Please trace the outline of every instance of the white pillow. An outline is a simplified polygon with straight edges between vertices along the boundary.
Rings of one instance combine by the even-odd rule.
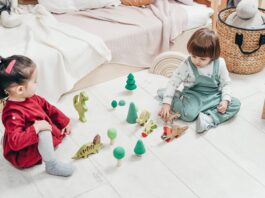
[[[48,10],[51,12],[56,13],[60,13],[71,12],[81,10],[92,9],[105,7],[112,6],[116,6],[120,4],[121,4],[120,0],[38,0],[38,3],[42,5]]]
[[[176,0],[184,4],[189,5],[193,5],[193,0]]]

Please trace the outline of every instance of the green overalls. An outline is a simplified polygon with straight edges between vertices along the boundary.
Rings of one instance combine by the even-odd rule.
[[[213,73],[211,77],[200,75],[198,71],[196,66],[192,63],[190,58],[187,58],[192,68],[195,78],[195,84],[191,87],[184,87],[183,91],[175,95],[173,99],[171,107],[173,112],[179,112],[181,115],[180,119],[187,121],[191,121],[195,120],[200,112],[202,112],[212,117],[215,125],[222,123],[234,116],[239,110],[241,105],[240,101],[236,98],[232,97],[231,103],[229,104],[227,109],[224,114],[218,112],[217,107],[221,101],[221,92],[219,89],[219,85],[220,83],[218,74],[219,70],[219,59],[215,59],[213,66]]]

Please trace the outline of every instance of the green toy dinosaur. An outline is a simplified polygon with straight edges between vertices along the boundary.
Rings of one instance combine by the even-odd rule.
[[[93,154],[98,153],[98,152],[103,146],[103,145],[100,140],[100,135],[96,135],[94,138],[92,144],[91,142],[83,145],[76,153],[72,158],[73,159],[87,158],[89,155]]]
[[[153,130],[157,128],[157,124],[152,121],[154,120],[150,120],[145,124],[144,128],[145,127],[143,132],[142,133],[142,137],[147,137],[151,132],[152,134]]]
[[[87,96],[85,92],[81,92],[79,95],[75,95],[73,99],[73,103],[75,108],[79,115],[79,119],[81,122],[85,122],[87,121],[85,116],[85,112],[89,111],[88,110],[86,106],[86,101],[88,101],[89,97]]]

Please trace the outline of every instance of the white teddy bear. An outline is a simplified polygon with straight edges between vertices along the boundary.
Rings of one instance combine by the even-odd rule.
[[[1,23],[3,27],[10,28],[18,26],[21,24],[21,20],[20,18],[15,12],[18,6],[18,0],[0,0],[0,7],[1,19]]]
[[[239,28],[250,29],[254,29],[265,28],[265,17],[264,13],[258,10],[258,2],[253,0],[243,0],[241,1],[240,1],[236,8],[236,11],[231,14],[227,17],[226,22],[228,24]]]

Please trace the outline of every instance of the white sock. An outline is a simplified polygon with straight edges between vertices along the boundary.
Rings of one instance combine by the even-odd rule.
[[[74,167],[72,164],[63,163],[57,160],[56,159],[53,144],[51,131],[43,131],[39,133],[39,139],[38,148],[39,152],[42,157],[42,158],[45,163],[45,168],[47,173],[52,175],[63,176],[69,176],[73,173],[75,168]]]
[[[214,127],[214,122],[212,117],[203,113],[200,113],[196,121],[196,131],[197,133],[201,133],[210,129],[210,128]]]

